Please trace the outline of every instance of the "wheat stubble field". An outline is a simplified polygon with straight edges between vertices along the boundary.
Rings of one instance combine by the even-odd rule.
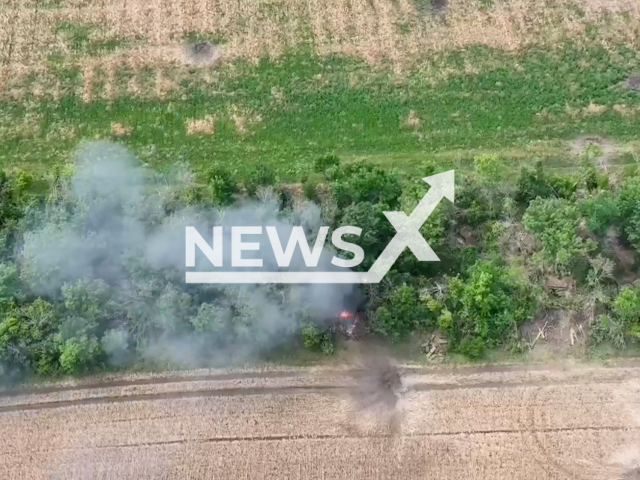
[[[5,479],[112,478],[116,479],[209,478],[337,478],[600,479],[637,478],[640,465],[640,367],[611,367],[500,369],[435,369],[399,368],[402,383],[395,406],[381,400],[374,388],[357,370],[285,369],[223,373],[197,372],[176,377],[128,377],[101,384],[60,385],[44,389],[4,394],[0,401],[0,476]]]

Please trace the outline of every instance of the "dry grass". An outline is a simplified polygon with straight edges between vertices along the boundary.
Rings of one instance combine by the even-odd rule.
[[[246,395],[145,398],[138,395],[174,391],[175,385],[144,385],[119,391],[131,401],[67,406],[63,408],[0,413],[1,476],[5,479],[128,478],[301,478],[348,479],[425,478],[451,479],[468,478],[551,479],[568,478],[613,480],[635,465],[640,426],[635,409],[628,406],[638,404],[637,368],[585,368],[576,370],[547,370],[459,373],[440,371],[413,372],[402,377],[406,386],[397,408],[402,411],[393,430],[365,415],[353,397],[329,392],[288,392]],[[346,376],[296,370],[290,373],[300,377],[271,379],[236,379],[237,387],[335,384],[345,385]],[[41,395],[21,398],[28,403],[44,401]],[[76,393],[78,398],[95,396],[95,389]],[[195,389],[187,382],[180,391],[190,392]],[[223,381],[231,388],[233,378]]]
[[[414,110],[410,110],[410,111],[406,118],[403,120],[402,125],[405,127],[415,131],[420,129],[422,125],[422,122],[420,118]]]
[[[245,135],[250,132],[250,127],[260,123],[263,120],[259,114],[255,114],[245,109],[239,107],[235,105],[230,105],[228,113],[236,128],[236,132],[240,135]]]
[[[607,111],[608,107],[605,105],[601,105],[591,102],[590,102],[588,106],[584,108],[584,112],[586,115],[593,116],[597,116],[601,115]]]
[[[210,135],[214,133],[215,127],[215,118],[211,116],[206,116],[201,119],[190,119],[186,121],[186,129],[188,135]]]
[[[118,137],[126,136],[130,134],[132,130],[131,127],[129,127],[123,124],[118,122],[115,122],[111,124],[111,130],[112,134]]]
[[[494,3],[491,7],[481,8],[481,1],[450,0],[445,17],[424,12],[411,0],[282,0],[276,3],[263,1],[224,2],[217,0],[104,0],[100,2],[84,2],[68,0],[58,8],[36,8],[33,2],[4,2],[0,7],[0,92],[6,95],[29,74],[35,72],[46,77],[49,67],[47,61],[53,55],[61,55],[69,65],[76,65],[82,69],[85,83],[83,98],[90,99],[92,72],[96,65],[129,64],[137,71],[144,67],[160,68],[193,66],[193,61],[184,43],[185,34],[193,31],[224,37],[228,42],[215,48],[211,57],[204,65],[235,58],[257,59],[265,54],[276,58],[287,49],[310,43],[319,55],[338,54],[352,55],[374,63],[386,58],[392,60],[399,69],[435,52],[477,45],[512,50],[535,44],[554,45],[562,38],[581,40],[591,24],[598,28],[597,41],[606,46],[616,43],[634,44],[639,38],[640,3],[632,0],[559,0],[552,5],[534,0],[514,0]],[[62,23],[88,27],[88,41],[96,43],[120,40],[129,42],[109,52],[88,57],[75,51],[69,38],[55,30]],[[474,65],[465,65],[465,71],[475,71]],[[19,88],[14,94],[21,95]]]

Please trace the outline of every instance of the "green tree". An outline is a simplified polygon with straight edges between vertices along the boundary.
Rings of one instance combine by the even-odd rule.
[[[612,193],[608,191],[601,191],[595,195],[580,202],[579,206],[581,214],[585,219],[590,230],[592,232],[599,237],[604,237],[611,226],[615,225],[619,221],[620,211],[618,203]]]
[[[343,208],[353,203],[368,202],[372,204],[384,204],[386,209],[396,209],[399,203],[399,199],[402,193],[402,188],[399,175],[395,172],[380,168],[367,162],[361,161],[343,167],[333,184],[333,193],[339,207]]]
[[[633,287],[623,287],[613,304],[613,312],[617,318],[621,320],[624,335],[640,339],[640,284]]]
[[[350,235],[345,235],[344,239],[361,246],[365,253],[365,259],[358,267],[362,269],[368,269],[385,247],[393,235],[393,228],[384,215],[383,210],[384,206],[373,204],[369,202],[359,202],[347,206],[344,210],[340,225],[349,225],[356,226],[362,229],[360,236]]]
[[[43,374],[53,374],[57,369],[58,350],[53,337],[59,326],[60,316],[53,305],[41,299],[37,299],[31,303],[18,307],[5,308],[0,319],[0,359],[4,365],[9,366],[11,370],[18,372],[37,372]]]
[[[523,217],[523,224],[526,230],[533,234],[540,240],[544,259],[565,274],[570,271],[570,267],[587,254],[589,247],[578,234],[578,229],[580,221],[580,214],[577,206],[567,200],[554,198],[537,198],[532,200]]]
[[[394,342],[402,339],[418,328],[426,326],[428,311],[425,306],[421,303],[418,292],[413,286],[404,284],[391,290],[389,294],[383,301],[383,305],[377,308],[372,324],[373,330],[389,338]]]
[[[238,193],[238,182],[236,176],[223,167],[215,167],[207,173],[207,184],[209,188],[212,201],[217,205],[222,206],[226,206],[232,204],[234,200],[234,196]]]
[[[515,327],[531,316],[535,305],[532,293],[525,281],[496,261],[488,260],[479,260],[470,268],[466,278],[455,277],[450,279],[447,308],[453,315],[453,322],[447,322],[447,332],[454,345],[459,344],[465,339],[469,342],[479,338],[488,346],[495,346],[504,342],[508,332],[515,331]]]
[[[65,340],[60,346],[60,366],[65,373],[78,373],[87,371],[96,365],[98,359],[102,351],[99,342],[94,336],[81,335]]]
[[[527,166],[522,168],[517,184],[516,200],[521,203],[527,205],[533,200],[537,198],[555,198],[572,199],[577,189],[577,182],[568,176],[548,175],[544,170],[542,162],[538,160],[534,168]]]
[[[629,242],[633,245],[636,250],[640,252],[640,177],[636,176],[627,181],[620,191],[618,198],[618,205],[621,225],[624,233]]]

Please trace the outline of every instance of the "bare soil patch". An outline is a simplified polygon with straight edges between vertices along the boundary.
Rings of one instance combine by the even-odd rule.
[[[638,75],[633,75],[623,82],[623,86],[631,90],[633,90],[640,91],[640,74],[636,74]]]
[[[187,63],[198,66],[213,66],[221,57],[219,48],[210,42],[206,41],[202,41],[203,42],[188,43],[185,48]]]
[[[601,153],[597,159],[603,169],[606,169],[614,159],[618,157],[620,153],[620,146],[611,140],[597,135],[587,135],[585,136],[580,136],[569,143],[569,146],[571,153],[577,156],[584,155],[590,146],[594,146],[599,149]]]

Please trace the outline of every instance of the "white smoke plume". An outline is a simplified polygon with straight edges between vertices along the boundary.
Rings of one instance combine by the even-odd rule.
[[[143,167],[126,148],[110,142],[100,141],[82,144],[77,152],[75,172],[67,188],[67,200],[52,206],[26,233],[18,256],[22,277],[36,295],[59,299],[64,286],[80,281],[104,282],[108,288],[110,305],[115,317],[107,320],[108,328],[98,328],[103,348],[115,364],[143,356],[191,366],[247,359],[289,341],[297,331],[302,314],[318,321],[333,315],[344,306],[353,288],[343,285],[295,285],[286,287],[271,285],[185,285],[185,226],[195,226],[208,242],[213,226],[276,225],[282,243],[286,244],[292,225],[303,225],[308,233],[311,248],[322,219],[319,207],[311,202],[301,203],[294,211],[281,212],[273,195],[263,192],[261,201],[252,201],[220,211],[210,206],[171,207],[171,195],[181,188],[179,179],[154,174]],[[278,270],[265,233],[260,239],[264,270]],[[330,262],[334,253],[325,247],[318,270],[336,269]],[[229,265],[230,247],[229,229],[225,229],[224,265]],[[288,269],[295,270],[306,268],[298,251]],[[197,258],[199,269],[212,269],[203,256]],[[243,252],[245,258],[252,252]]]

